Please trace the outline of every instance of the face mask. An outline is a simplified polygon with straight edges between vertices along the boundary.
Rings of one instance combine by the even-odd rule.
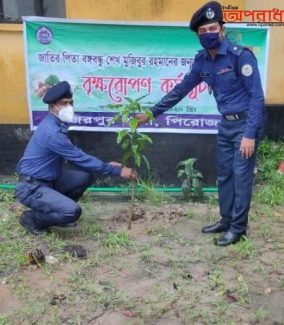
[[[201,44],[204,48],[209,50],[210,49],[218,48],[221,42],[220,41],[219,36],[219,32],[215,32],[213,33],[206,33],[199,35],[199,40]]]
[[[63,106],[65,107],[61,108],[58,114],[58,117],[62,122],[69,123],[73,122],[74,112],[73,107],[70,105],[66,106]]]

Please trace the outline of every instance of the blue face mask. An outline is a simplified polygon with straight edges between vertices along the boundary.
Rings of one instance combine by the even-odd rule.
[[[208,50],[211,49],[218,48],[221,42],[220,41],[219,36],[219,32],[215,32],[213,33],[206,33],[199,35],[199,40],[201,44],[204,48]]]

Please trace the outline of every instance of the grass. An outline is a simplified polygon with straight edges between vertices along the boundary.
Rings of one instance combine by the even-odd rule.
[[[0,313],[0,325],[12,325],[12,323],[9,319],[8,316],[2,315]]]
[[[18,224],[17,213],[10,205],[14,203],[12,196],[6,195],[4,200],[0,202],[0,245],[1,253],[0,272],[1,280],[11,293],[21,303],[15,309],[0,316],[0,324],[81,324],[96,323],[95,317],[102,314],[107,318],[107,311],[122,317],[124,311],[134,312],[134,317],[125,317],[125,324],[156,324],[182,322],[186,324],[247,324],[252,323],[269,324],[276,320],[275,311],[271,313],[269,302],[275,292],[280,295],[284,285],[281,264],[283,257],[283,239],[280,232],[275,231],[282,226],[281,207],[274,208],[269,205],[254,201],[253,208],[255,219],[250,219],[250,232],[246,239],[230,247],[222,248],[214,246],[211,236],[201,235],[200,230],[209,216],[216,221],[215,204],[214,200],[200,209],[200,205],[194,205],[187,216],[168,223],[167,220],[137,221],[137,228],[142,230],[137,234],[123,230],[126,224],[112,221],[112,215],[124,205],[109,201],[100,202],[92,196],[87,196],[82,203],[84,213],[77,228],[73,231],[55,229],[38,239],[28,235]],[[58,260],[55,264],[45,264],[41,267],[26,265],[25,253],[39,244]],[[78,244],[87,249],[88,257],[83,260],[64,254],[63,247],[68,244]],[[47,285],[41,288],[29,280],[39,274],[39,283],[43,278]],[[261,292],[264,306],[255,310],[253,304]],[[51,304],[55,296],[62,294],[67,297],[63,300],[55,300],[55,304]],[[264,295],[263,290],[269,285],[273,292],[269,295]],[[228,302],[228,293],[237,298],[235,302]],[[188,212],[188,205],[180,205]],[[273,282],[265,283],[271,279],[273,273]],[[180,231],[181,227],[186,227],[185,231]]]
[[[215,289],[218,288],[220,288],[223,284],[222,278],[222,274],[221,270],[217,269],[215,270],[211,272],[210,271],[209,278],[212,284],[211,287]]]
[[[266,138],[261,143],[258,150],[258,154],[257,173],[256,178],[257,190],[254,196],[256,201],[259,203],[266,204],[273,207],[284,204],[284,175],[278,173],[277,170],[279,166],[280,162],[284,160],[284,141],[283,139],[277,142],[272,142]]]
[[[249,305],[251,302],[250,294],[248,285],[246,281],[243,276],[244,275],[239,274],[237,279],[239,284],[238,293],[240,298],[239,299],[239,303],[242,305]]]
[[[272,235],[272,229],[270,225],[266,223],[259,225],[260,234],[264,237],[263,238],[266,240],[270,239]]]
[[[152,251],[151,253],[151,248],[149,244],[145,245],[143,245],[140,249],[140,257],[142,261],[146,262],[150,261],[150,260],[153,255]]]
[[[140,201],[147,202],[151,204],[155,204],[160,205],[166,203],[173,202],[174,198],[165,192],[161,190],[157,190],[157,184],[150,179],[151,180],[142,180],[140,179],[138,184],[139,190],[137,193],[136,198]]]
[[[252,317],[252,322],[255,323],[260,323],[268,319],[269,315],[269,313],[265,308],[261,307],[257,309]]]
[[[123,231],[118,233],[112,234],[112,233],[107,236],[103,241],[104,245],[109,248],[110,248],[113,253],[118,253],[123,248],[127,247],[131,244],[133,244],[133,241],[130,240],[130,237],[128,232],[127,231]]]
[[[254,244],[252,240],[244,236],[243,235],[243,240],[240,240],[234,247],[234,249],[237,254],[240,258],[249,258],[253,257],[256,253],[256,250]]]

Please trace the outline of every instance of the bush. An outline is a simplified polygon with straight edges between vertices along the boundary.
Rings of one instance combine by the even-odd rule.
[[[281,205],[284,201],[284,175],[279,173],[277,170],[281,161],[284,160],[284,141],[274,142],[266,138],[265,138],[259,146],[258,155],[256,182],[259,188],[255,196],[257,202],[267,204],[271,206]]]

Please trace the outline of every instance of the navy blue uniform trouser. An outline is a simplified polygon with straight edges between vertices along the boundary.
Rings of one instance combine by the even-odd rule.
[[[19,182],[16,187],[16,197],[22,204],[32,209],[33,213],[31,216],[38,227],[43,229],[52,226],[62,225],[74,222],[79,218],[82,212],[81,207],[76,203],[91,184],[93,180],[93,175],[85,171],[73,170],[65,170],[57,181],[50,183],[46,182],[30,181]]]
[[[217,138],[218,173],[218,182],[219,202],[221,219],[221,223],[227,225],[232,233],[239,234],[246,232],[248,221],[248,215],[250,207],[255,163],[256,159],[256,149],[252,157],[248,159],[242,157],[240,153],[240,145],[246,126],[246,120],[229,121],[222,119],[219,125],[219,132]],[[259,142],[257,138],[255,142]]]

